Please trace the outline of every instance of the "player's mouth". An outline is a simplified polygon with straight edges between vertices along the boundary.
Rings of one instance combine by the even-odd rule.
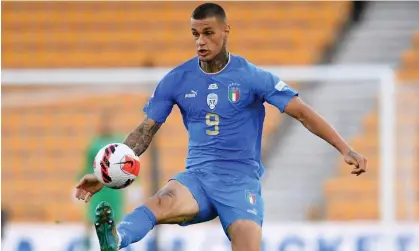
[[[207,50],[203,49],[199,49],[198,51],[198,55],[201,56],[205,56],[210,52]]]

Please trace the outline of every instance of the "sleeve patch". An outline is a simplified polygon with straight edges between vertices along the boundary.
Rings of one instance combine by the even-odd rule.
[[[275,86],[275,89],[279,91],[282,91],[287,85],[282,81],[278,82]]]

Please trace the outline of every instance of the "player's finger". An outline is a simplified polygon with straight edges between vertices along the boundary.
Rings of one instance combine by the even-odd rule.
[[[367,166],[367,159],[366,158],[362,158],[364,159],[364,170],[366,170]]]
[[[82,190],[81,189],[77,192],[77,196],[76,197],[80,200],[82,197]]]
[[[365,169],[365,165],[364,158],[359,156],[357,156],[357,159],[356,159],[358,163],[358,167],[362,169]]]
[[[81,199],[80,198],[82,192],[82,189],[77,189],[76,192],[75,196],[77,199]]]
[[[355,160],[357,159],[351,159],[348,164],[356,167],[357,169],[359,166],[359,165],[358,161]]]
[[[346,161],[349,165],[353,165],[357,167],[358,167],[358,163],[356,159],[352,157],[348,158]]]
[[[85,194],[86,196],[87,191],[83,190],[82,191],[80,195],[80,199],[83,200],[85,199]]]
[[[360,168],[356,167],[354,167],[351,173],[355,174],[360,171]]]
[[[352,174],[356,174],[354,175],[359,176],[361,174],[365,172],[366,171],[360,168],[354,168],[354,170],[350,173]]]
[[[92,194],[93,193],[88,192],[87,193],[84,200],[85,200],[86,203],[89,202],[90,198],[91,200]]]

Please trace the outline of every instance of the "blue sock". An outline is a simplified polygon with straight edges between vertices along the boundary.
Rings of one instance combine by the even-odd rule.
[[[148,232],[152,230],[156,224],[156,218],[154,214],[150,209],[145,206],[140,206],[132,212],[126,216],[124,218],[120,223],[118,227],[117,226],[117,231],[120,237],[120,247],[118,248],[123,248],[128,246],[129,244],[137,242],[144,238]]]

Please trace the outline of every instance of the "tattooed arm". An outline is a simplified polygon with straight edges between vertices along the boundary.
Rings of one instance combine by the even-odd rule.
[[[317,113],[309,106],[304,103],[300,98],[294,97],[288,104],[285,109],[286,113],[299,121],[310,131],[314,134],[320,137],[326,141],[331,145],[337,149],[344,157],[345,162],[350,165],[354,165],[355,167],[351,173],[357,175],[357,176],[365,172],[367,160],[361,155],[355,152],[339,134],[335,130],[332,126],[328,123]]]
[[[140,125],[127,136],[123,143],[130,147],[135,153],[138,157],[139,156],[144,152],[145,152],[151,142],[153,137],[159,129],[160,128],[162,124],[154,121],[149,118],[146,117]]]

